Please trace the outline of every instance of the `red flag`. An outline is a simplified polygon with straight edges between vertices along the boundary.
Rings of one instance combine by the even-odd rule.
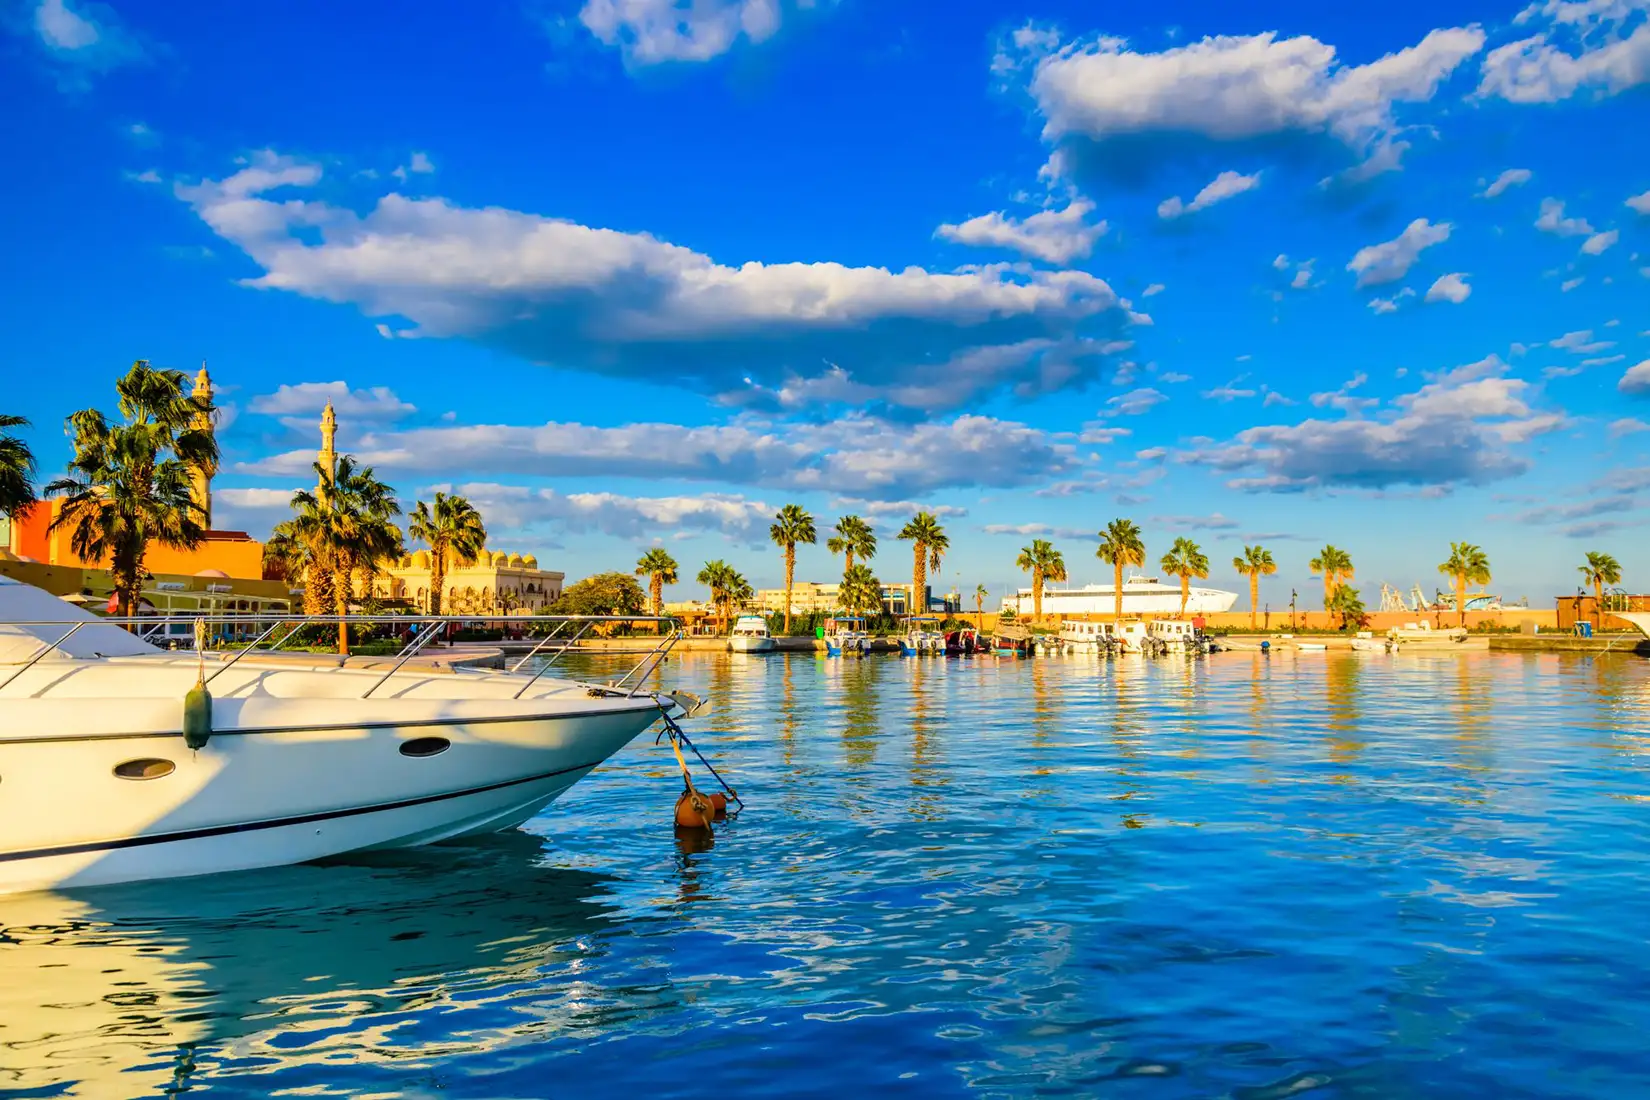
[[[119,608],[118,592],[111,592],[106,608],[106,614],[111,616],[116,614]]]

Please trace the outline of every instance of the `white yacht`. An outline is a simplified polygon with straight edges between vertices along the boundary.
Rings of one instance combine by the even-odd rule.
[[[1058,635],[1060,641],[1066,648],[1076,651],[1082,651],[1108,648],[1113,644],[1114,632],[1113,623],[1067,620],[1061,620]]]
[[[1178,583],[1164,583],[1159,577],[1135,575],[1127,578],[1123,585],[1123,614],[1131,616],[1144,616],[1178,614],[1181,610],[1181,592]],[[1114,614],[1116,610],[1116,588],[1112,583],[1086,585],[1079,588],[1044,588],[1042,608],[1045,615]],[[1211,614],[1229,611],[1237,601],[1238,594],[1230,591],[1194,586],[1189,591],[1185,614]],[[1033,614],[1035,606],[1033,590],[1028,587],[1003,600],[1003,608],[1012,610],[1017,617],[1026,618]]]
[[[770,633],[767,621],[762,615],[740,615],[734,624],[729,639],[728,647],[732,652],[747,653],[762,653],[771,652],[777,649],[777,643]]]
[[[1188,620],[1158,619],[1148,623],[1146,632],[1149,642],[1161,652],[1182,652],[1196,648],[1197,636],[1194,626]]]
[[[641,689],[647,659],[614,685],[593,685],[519,674],[383,662],[380,668],[347,667],[335,659],[244,651],[200,655],[162,650],[37,588],[0,576],[0,893],[191,875],[302,862],[363,849],[409,847],[517,827],[668,712],[681,713],[677,697]],[[185,699],[202,677],[211,696],[209,737],[199,750],[185,744]],[[662,658],[674,635],[662,638],[655,652]]]

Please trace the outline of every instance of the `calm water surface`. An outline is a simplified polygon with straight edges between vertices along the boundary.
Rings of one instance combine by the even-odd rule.
[[[665,671],[669,683],[709,693],[714,709],[690,727],[750,801],[750,809],[703,850],[679,844],[668,822],[677,787],[668,750],[639,740],[520,833],[484,845],[171,883],[0,899],[0,1096],[281,1096],[534,1097],[599,1095],[1115,1097],[1621,1096],[1650,1094],[1650,862],[1650,662],[1481,653],[1404,658],[1237,653],[1186,662],[685,656]]]

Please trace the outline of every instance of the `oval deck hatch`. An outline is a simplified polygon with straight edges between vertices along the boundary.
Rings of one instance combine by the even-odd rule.
[[[405,756],[418,758],[434,756],[446,751],[450,746],[450,741],[445,738],[431,736],[413,739],[402,743],[399,747],[400,753]]]
[[[171,774],[175,769],[175,765],[172,761],[158,758],[140,758],[120,763],[114,767],[113,772],[116,777],[131,780],[149,780],[161,778]]]

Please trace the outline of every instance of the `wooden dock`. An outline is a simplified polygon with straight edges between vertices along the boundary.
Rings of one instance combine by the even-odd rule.
[[[1604,634],[1588,638],[1554,632],[1530,635],[1522,634],[1489,635],[1489,648],[1494,651],[1587,653],[1597,655],[1609,653],[1650,658],[1650,639],[1636,632]]]

